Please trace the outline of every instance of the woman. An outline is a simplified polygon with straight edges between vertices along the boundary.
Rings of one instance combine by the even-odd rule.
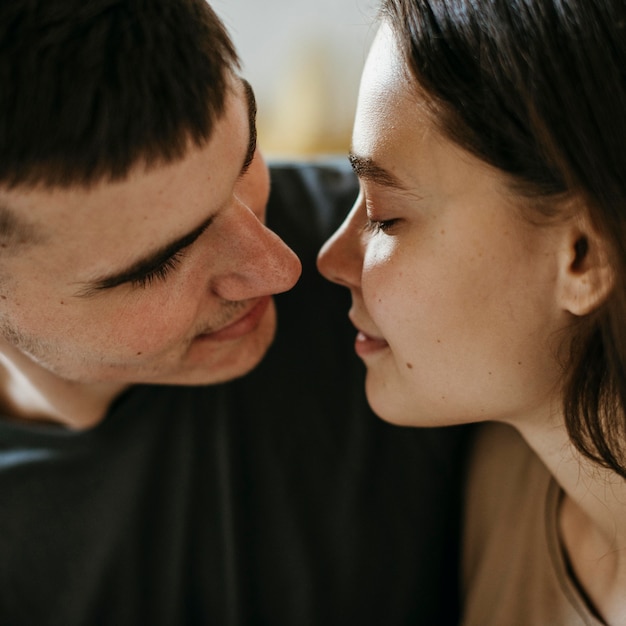
[[[364,70],[354,129],[351,159],[362,191],[346,221],[320,252],[319,268],[326,277],[351,289],[351,319],[357,329],[356,350],[367,366],[366,392],[373,409],[384,419],[401,425],[490,422],[479,429],[470,462],[464,553],[465,624],[490,625],[626,624],[626,185],[626,3],[622,0],[385,0],[381,25]]]

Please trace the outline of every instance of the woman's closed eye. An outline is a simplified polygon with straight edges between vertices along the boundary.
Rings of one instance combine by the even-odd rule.
[[[399,221],[399,219],[395,219],[381,220],[367,219],[365,226],[365,230],[376,234],[379,233],[388,233]]]

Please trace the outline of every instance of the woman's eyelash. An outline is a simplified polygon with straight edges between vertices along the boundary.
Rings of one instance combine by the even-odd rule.
[[[180,263],[183,256],[183,250],[180,250],[166,260],[160,265],[146,274],[130,281],[133,287],[142,288],[150,286],[157,281],[164,281],[170,273],[176,269]]]
[[[368,219],[365,226],[365,230],[373,233],[386,232],[390,229],[397,223],[398,219],[382,220],[376,220]]]

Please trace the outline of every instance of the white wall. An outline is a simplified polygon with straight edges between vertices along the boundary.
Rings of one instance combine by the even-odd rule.
[[[229,29],[243,62],[243,75],[250,80],[256,92],[259,105],[259,134],[261,146],[266,153],[278,155],[347,151],[361,71],[369,45],[376,29],[375,16],[378,0],[209,0]]]

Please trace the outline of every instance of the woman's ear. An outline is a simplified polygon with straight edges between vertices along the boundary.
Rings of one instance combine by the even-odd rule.
[[[560,263],[560,273],[559,302],[563,309],[577,316],[584,316],[595,310],[606,300],[614,285],[614,272],[609,260],[607,243],[592,225],[585,211],[584,215],[579,215],[568,222],[564,233],[563,246]]]

